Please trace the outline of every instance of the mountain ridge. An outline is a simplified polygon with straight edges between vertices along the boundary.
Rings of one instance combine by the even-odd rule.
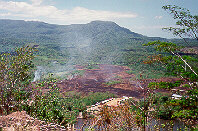
[[[26,45],[33,44],[39,45],[39,50],[36,54],[36,58],[34,60],[36,66],[40,66],[44,67],[49,72],[60,72],[70,68],[70,65],[85,64],[94,63],[109,64],[113,64],[129,66],[137,73],[141,71],[149,72],[152,67],[148,67],[141,63],[150,55],[154,54],[154,49],[151,47],[145,47],[141,45],[151,41],[159,40],[164,41],[170,41],[166,38],[154,37],[149,37],[133,32],[126,28],[120,26],[114,22],[108,21],[93,21],[89,23],[85,24],[58,25],[54,24],[49,24],[44,22],[32,21],[16,20],[0,19],[0,53],[5,52],[11,52],[16,47],[20,47]],[[161,70],[159,68],[159,73]]]
[[[16,29],[14,30],[10,30],[11,31],[15,31],[12,33],[16,33],[18,27],[19,30],[24,28],[25,26],[26,28],[25,32],[26,31],[30,33],[37,32],[29,29],[28,26],[31,27],[33,27],[37,29],[40,28],[40,30],[44,28],[50,30],[52,29],[55,30],[59,29],[57,30],[63,31],[63,29],[68,28],[68,30],[72,28],[74,29],[78,28],[82,28],[83,25],[85,29],[87,27],[91,28],[92,27],[103,28],[107,29],[107,27],[109,28],[113,28],[119,30],[121,30],[129,34],[134,34],[136,38],[137,37],[142,37],[144,36],[137,33],[133,32],[126,28],[120,26],[114,22],[108,21],[93,21],[89,23],[85,24],[77,24],[65,25],[49,24],[44,22],[36,21],[32,21],[16,20],[4,19],[0,19],[0,23],[1,27],[0,26],[1,31],[0,32],[2,33],[9,30],[2,30],[5,29]],[[47,32],[45,33],[49,33],[51,32]]]
[[[62,59],[67,58],[71,61],[79,60],[101,62],[113,61],[117,61],[118,55],[122,56],[124,53],[123,51],[140,48],[137,50],[142,50],[142,44],[147,42],[155,38],[143,36],[143,35],[133,32],[126,28],[120,26],[114,22],[110,21],[93,21],[89,23],[85,24],[58,25],[54,24],[50,24],[43,22],[18,20],[0,19],[0,52],[8,52],[16,47],[20,47],[29,43],[35,43],[39,45],[39,55],[40,57],[50,60],[58,57],[58,58]],[[160,38],[162,40],[166,39]]]

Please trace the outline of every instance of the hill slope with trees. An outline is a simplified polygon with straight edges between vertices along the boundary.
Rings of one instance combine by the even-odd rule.
[[[155,68],[146,65],[142,65],[143,61],[150,55],[156,51],[151,47],[145,47],[141,45],[152,41],[158,40],[165,41],[173,41],[182,45],[183,45],[183,41],[176,39],[168,39],[156,37],[149,37],[130,31],[130,30],[120,26],[113,22],[107,21],[93,21],[87,24],[59,25],[44,23],[45,22],[31,21],[16,20],[0,19],[0,52],[9,52],[13,50],[13,48],[31,44],[39,46],[36,58],[35,58],[34,62],[36,66],[41,66],[45,68],[46,72],[58,72],[65,71],[65,69],[70,69],[70,65],[83,64],[95,64],[99,63],[123,65],[130,66],[134,71],[130,73],[138,73],[142,70],[142,73],[150,74]],[[155,78],[159,75],[163,75],[161,68],[155,70],[157,71]],[[196,46],[196,42],[191,39],[188,40],[195,46]]]

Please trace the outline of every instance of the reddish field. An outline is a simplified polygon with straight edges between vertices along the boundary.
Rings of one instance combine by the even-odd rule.
[[[82,66],[76,66],[77,70],[85,70],[85,72],[83,76],[76,76],[69,80],[63,80],[58,82],[57,85],[61,90],[61,92],[73,91],[77,91],[86,93],[91,92],[108,92],[116,94],[119,97],[126,96],[131,97],[142,98],[144,94],[143,93],[143,87],[146,91],[148,83],[153,82],[159,82],[161,81],[172,82],[180,79],[176,78],[170,78],[150,79],[138,80],[134,74],[129,74],[125,72],[131,69],[127,68],[129,67],[123,66],[101,64],[100,66],[99,64],[99,69],[86,69]],[[110,82],[113,81],[120,81],[120,83],[108,85],[104,83],[109,82]],[[170,91],[159,89],[161,90],[155,90],[158,92],[168,92]]]
[[[138,99],[143,98],[144,94],[144,92],[148,91],[147,87],[150,82],[158,82],[162,81],[169,82],[173,82],[179,80],[179,78],[170,78],[150,79],[146,79],[138,80],[136,76],[133,74],[129,74],[125,72],[131,69],[125,66],[121,66],[104,64],[100,64],[98,69],[86,69],[85,67],[76,65],[76,69],[79,70],[83,70],[85,71],[83,75],[82,76],[78,75],[77,76],[75,75],[71,77],[67,80],[62,80],[57,82],[56,84],[62,93],[70,91],[75,91],[80,92],[85,94],[85,95],[90,92],[109,92],[115,94],[119,97],[126,96],[130,97],[134,97]],[[170,93],[170,91],[163,89],[158,89],[154,91],[157,92],[161,92]],[[44,92],[48,91],[49,89],[44,87]],[[34,82],[33,85],[35,84]]]
[[[57,85],[61,90],[65,92],[68,91],[77,91],[86,93],[91,92],[108,92],[113,93],[119,96],[132,96],[138,98],[142,97],[142,90],[137,83],[137,81],[130,80],[134,78],[136,76],[127,74],[126,71],[130,69],[128,68],[123,66],[109,65],[99,65],[99,69],[83,69],[83,67],[79,66],[77,66],[77,69],[80,70],[85,70],[85,72],[83,76],[77,76],[71,79],[72,80],[67,80],[59,81],[57,84]],[[109,81],[120,81],[120,83],[118,84],[114,84],[107,86],[105,83]]]

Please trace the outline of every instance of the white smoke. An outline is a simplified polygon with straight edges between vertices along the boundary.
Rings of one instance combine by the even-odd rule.
[[[37,66],[37,70],[35,71],[33,83],[34,82],[38,80],[40,80],[41,77],[44,71],[43,67],[41,66]]]

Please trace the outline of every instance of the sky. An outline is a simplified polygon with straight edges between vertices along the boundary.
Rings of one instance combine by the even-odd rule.
[[[162,30],[163,27],[175,26],[175,22],[176,22],[168,12],[162,9],[162,6],[167,5],[176,5],[185,8],[189,9],[192,15],[198,15],[198,0],[0,0],[0,19],[26,20],[27,21],[41,21],[52,24],[66,25],[73,24],[85,24],[97,20],[107,21],[111,21],[115,22],[122,27],[128,28],[132,31],[146,36],[155,37],[174,38],[174,36],[169,32]]]

